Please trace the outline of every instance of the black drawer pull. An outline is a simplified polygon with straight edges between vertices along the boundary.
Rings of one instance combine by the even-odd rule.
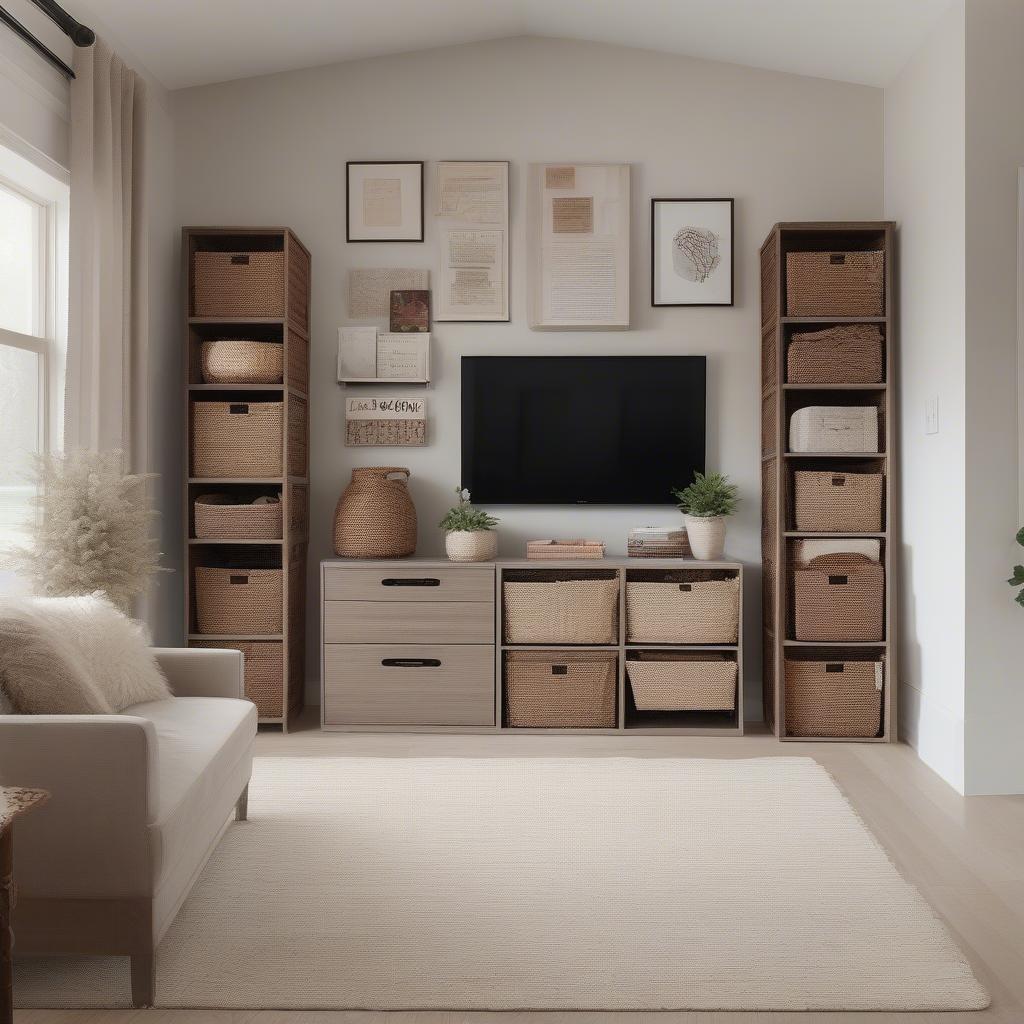
[[[568,666],[564,664],[558,664],[556,665],[552,665],[551,670],[552,675],[568,675]]]
[[[417,668],[422,667],[430,667],[434,668],[442,666],[440,659],[428,658],[386,658],[381,661],[383,667]]]
[[[843,673],[845,669],[844,664],[840,663],[834,664],[826,664],[825,669],[826,673]]]
[[[828,585],[847,585],[849,581],[849,577],[846,575],[828,575]]]
[[[234,403],[229,405],[229,414],[234,415],[249,415],[249,405],[246,403]]]
[[[250,262],[249,254],[233,254],[230,259],[230,263],[233,265],[241,265],[248,266]]]
[[[687,583],[681,583],[677,586],[680,592],[692,592],[692,585]]]
[[[384,586],[389,586],[394,587],[398,586],[421,587],[436,587],[441,585],[441,580],[437,578],[428,578],[385,578],[380,582]]]

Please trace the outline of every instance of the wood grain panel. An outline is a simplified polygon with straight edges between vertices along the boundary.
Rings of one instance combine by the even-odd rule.
[[[486,645],[355,645],[327,644],[324,649],[324,721],[326,727],[349,724],[489,726],[494,725],[494,671],[493,648]]]
[[[324,603],[323,643],[364,644],[394,643],[493,644],[495,634],[494,605],[484,602],[441,601],[434,603],[419,601],[328,601]]]
[[[352,600],[402,602],[494,602],[494,566],[483,569],[459,567],[430,568],[411,566],[398,567],[385,565],[378,568],[324,567],[324,598],[329,601]]]

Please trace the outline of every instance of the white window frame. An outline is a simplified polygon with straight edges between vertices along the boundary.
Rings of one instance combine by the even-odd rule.
[[[30,200],[37,208],[38,270],[37,277],[39,289],[31,335],[0,327],[0,344],[35,353],[40,358],[39,401],[40,418],[38,438],[41,452],[61,451],[63,444],[64,379],[67,343],[69,190],[66,177],[62,180],[43,170],[12,149],[4,146],[0,138],[0,188]],[[0,551],[10,541],[9,537],[0,534]]]

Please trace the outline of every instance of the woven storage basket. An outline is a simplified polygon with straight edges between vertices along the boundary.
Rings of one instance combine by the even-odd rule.
[[[791,452],[858,453],[873,453],[878,451],[878,409],[874,406],[812,406],[797,410],[791,415],[789,443]]]
[[[194,534],[197,539],[281,539],[283,526],[282,504],[279,497],[267,502],[244,502],[227,494],[208,494],[197,497],[194,504]]]
[[[793,542],[791,561],[794,566],[806,567],[813,559],[823,556],[854,554],[862,555],[870,561],[879,562],[881,554],[881,540],[872,538],[844,538],[830,538],[798,539]]]
[[[279,343],[237,339],[222,339],[202,342],[201,348],[201,363],[203,379],[206,383],[280,384],[283,379],[283,345]]]
[[[244,657],[245,696],[255,704],[260,718],[279,718],[283,716],[284,698],[283,644],[275,641],[249,642],[191,641],[190,647],[228,649],[240,651]]]
[[[284,252],[202,252],[193,254],[193,315],[216,317],[243,316],[278,318],[285,316]]]
[[[816,532],[878,532],[882,530],[882,508],[883,474],[870,473],[820,472],[798,471],[794,473],[794,522],[797,530]]]
[[[407,487],[410,471],[403,467],[361,467],[353,470],[350,483],[340,497],[336,509],[333,535],[336,554],[343,557],[380,558],[393,558],[410,556],[415,552],[417,536],[417,514]]]
[[[807,566],[794,569],[794,613],[795,639],[803,641],[878,641],[884,639],[884,568],[860,554],[835,554],[820,556],[811,560]]]
[[[197,477],[223,477],[246,478],[281,477],[283,470],[283,404],[278,402],[229,403],[201,401],[192,404],[192,474]]]
[[[513,651],[506,654],[504,679],[506,723],[509,727],[538,728],[614,728],[616,723],[617,657],[615,653],[595,651]]]
[[[719,580],[695,580],[691,582],[626,582],[627,642],[729,644],[737,643],[739,612],[739,580],[735,578]]]
[[[617,642],[619,584],[617,579],[574,579],[562,581],[524,582],[506,581],[503,585],[503,611],[505,642],[512,644],[612,644]]]
[[[880,251],[861,252],[788,252],[786,258],[787,316],[883,316],[884,278],[884,254]]]
[[[197,632],[207,634],[278,634],[282,632],[283,620],[283,571],[279,569],[260,569],[195,567],[195,593]]]
[[[881,728],[883,677],[883,663],[873,661],[821,661],[787,660],[785,664],[786,734],[796,736],[867,738],[879,735]]]
[[[874,324],[854,324],[839,326],[820,331],[794,333],[787,350],[787,382],[802,384],[832,384],[877,383],[882,381],[882,337],[880,327]]]
[[[684,652],[669,654],[649,654],[645,652],[639,659],[626,661],[626,669],[637,710],[694,711],[735,711],[736,705],[737,662],[720,656]]]

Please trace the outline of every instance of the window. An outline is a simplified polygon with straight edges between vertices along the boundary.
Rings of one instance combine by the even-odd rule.
[[[0,553],[22,539],[25,524],[33,513],[32,456],[59,447],[65,339],[66,282],[67,186],[43,173],[9,150],[0,149]]]

